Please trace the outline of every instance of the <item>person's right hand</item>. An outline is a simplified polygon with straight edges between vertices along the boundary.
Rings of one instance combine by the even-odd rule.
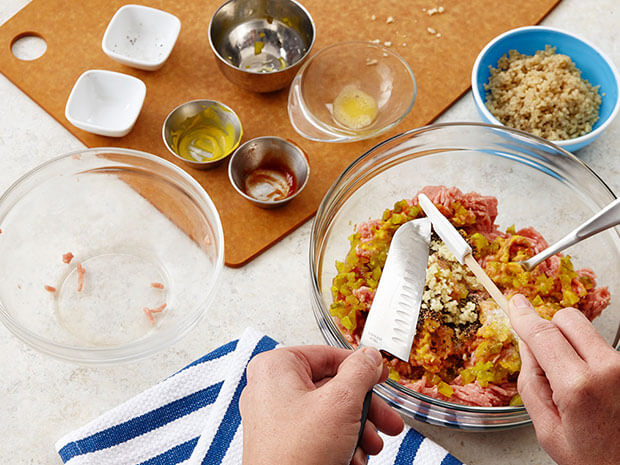
[[[573,308],[562,309],[556,313],[551,321],[540,318],[527,299],[521,295],[515,295],[510,302],[510,318],[513,327],[521,339],[519,343],[522,365],[518,381],[518,389],[527,410],[532,420],[540,444],[555,461],[562,465],[605,464],[620,464],[620,354],[609,345],[581,312]]]
[[[377,455],[384,445],[378,431],[391,435],[398,435],[405,426],[400,416],[380,398],[373,396],[359,446],[356,445],[361,425],[360,421],[364,396],[375,384],[385,381],[388,374],[379,351],[369,347],[353,351],[326,346],[298,346],[275,349],[258,355],[247,365],[247,385],[243,391],[239,404],[243,425],[243,465],[278,464],[283,465],[365,465],[369,455]]]

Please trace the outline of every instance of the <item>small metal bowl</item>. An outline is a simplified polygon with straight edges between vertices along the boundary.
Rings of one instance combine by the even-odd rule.
[[[277,137],[266,136],[255,138],[241,145],[232,156],[228,168],[229,179],[237,192],[252,203],[262,208],[274,208],[284,205],[300,194],[305,187],[309,179],[310,169],[308,158],[301,148],[287,140]],[[274,181],[281,181],[287,179],[289,191],[283,199],[281,194],[267,198],[267,191],[274,186]],[[251,195],[252,191],[264,195],[255,197]],[[247,184],[252,180],[252,185]]]
[[[220,70],[225,77],[233,83],[247,90],[257,92],[270,92],[282,89],[290,83],[312,48],[315,38],[315,27],[312,17],[302,5],[293,0],[275,0],[267,2],[262,0],[229,0],[216,11],[209,24],[209,42]]]
[[[173,155],[184,163],[194,168],[203,170],[213,168],[223,163],[230,154],[239,146],[243,133],[240,119],[232,109],[222,103],[212,100],[193,100],[180,105],[173,110],[165,119],[162,130],[163,139],[167,148]],[[211,160],[191,160],[182,156],[179,152],[179,146],[183,137],[190,136],[183,131],[189,127],[192,122],[192,129],[196,130],[197,126],[221,129],[227,136],[223,155]],[[197,123],[193,120],[203,113],[203,119]]]

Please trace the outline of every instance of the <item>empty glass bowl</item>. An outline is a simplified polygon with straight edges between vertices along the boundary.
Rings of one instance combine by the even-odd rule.
[[[289,93],[288,106],[289,119],[297,132],[310,140],[329,142],[349,142],[374,137],[397,125],[409,112],[414,104],[417,90],[413,73],[404,59],[388,48],[376,44],[364,42],[345,42],[332,45],[322,50],[307,61],[293,80]]]
[[[322,201],[312,226],[309,258],[313,309],[320,329],[328,344],[339,347],[351,348],[330,315],[332,281],[337,272],[335,263],[344,259],[350,247],[349,239],[355,225],[381,216],[385,209],[392,208],[395,202],[411,198],[423,187],[429,185],[455,186],[464,191],[496,196],[499,202],[496,223],[504,229],[514,224],[517,228],[534,226],[550,243],[558,239],[613,200],[615,196],[596,174],[574,156],[544,140],[519,131],[491,125],[454,123],[429,126],[404,133],[380,143],[352,163],[332,186]],[[375,388],[375,392],[405,416],[432,424],[476,431],[497,430],[529,424],[531,420],[523,406],[495,407],[471,407],[435,400],[390,380]],[[615,228],[567,249],[575,266],[591,268],[596,273],[598,285],[609,287],[613,302],[593,323],[606,339],[618,348],[617,333],[620,321],[620,305],[616,302],[620,291],[620,276],[617,269],[620,261],[620,228]]]
[[[170,345],[192,328],[205,313],[212,299],[223,264],[223,231],[215,206],[202,187],[184,171],[159,157],[132,150],[113,148],[99,148],[76,151],[44,163],[15,182],[0,198],[0,258],[4,278],[0,281],[0,320],[18,337],[38,350],[61,359],[88,364],[112,363],[140,358]]]

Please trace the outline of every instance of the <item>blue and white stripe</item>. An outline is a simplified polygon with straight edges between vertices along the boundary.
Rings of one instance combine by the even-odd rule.
[[[61,438],[56,444],[59,455],[67,465],[113,464],[117,465],[217,465],[240,465],[242,455],[242,429],[238,401],[247,381],[245,369],[250,359],[259,353],[276,348],[277,342],[249,328],[239,340],[228,343],[192,363],[160,383],[104,414],[83,427]],[[371,458],[369,465],[393,464],[398,465],[455,465],[461,463],[439,446],[409,427],[395,438],[383,436],[385,446],[381,454]]]

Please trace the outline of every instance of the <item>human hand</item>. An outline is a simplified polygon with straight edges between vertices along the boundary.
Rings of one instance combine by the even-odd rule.
[[[372,348],[364,348],[353,352],[326,346],[300,346],[288,348],[281,348],[260,354],[251,361],[247,369],[247,385],[242,394],[240,404],[243,427],[243,465],[275,464],[280,465],[362,465],[368,462],[368,455],[376,455],[382,448],[384,443],[376,431],[379,430],[389,435],[397,435],[404,427],[403,421],[398,414],[379,398],[373,396],[360,445],[356,450],[364,396],[375,384],[385,381],[387,374],[380,352]]]
[[[558,311],[550,321],[541,318],[524,296],[516,295],[510,300],[510,318],[513,327],[521,339],[519,343],[522,365],[518,381],[518,389],[535,428],[538,440],[541,445],[554,460],[561,465],[594,464],[620,464],[620,400],[617,393],[620,382],[620,355],[608,344],[579,310],[568,308]]]

